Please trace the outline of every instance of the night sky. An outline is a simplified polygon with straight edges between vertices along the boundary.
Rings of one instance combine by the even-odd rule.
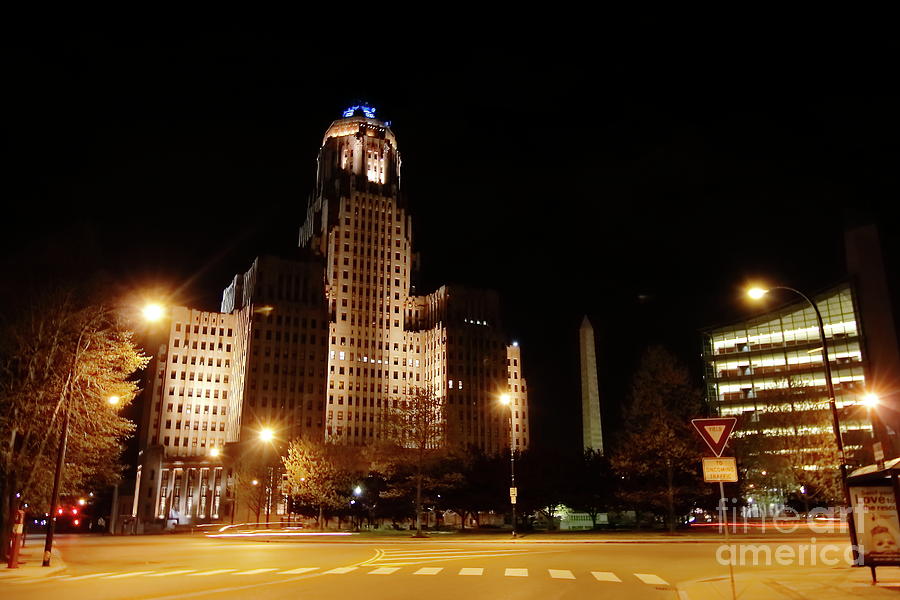
[[[126,289],[154,285],[170,290],[179,303],[217,310],[222,289],[260,253],[294,253],[323,132],[345,106],[367,100],[394,126],[403,160],[403,188],[414,219],[414,247],[422,256],[419,294],[448,282],[490,287],[501,292],[507,332],[522,345],[536,428],[534,443],[552,445],[580,429],[577,385],[577,328],[584,313],[595,323],[606,426],[613,431],[636,357],[647,344],[661,342],[677,353],[699,378],[700,329],[751,313],[739,297],[741,284],[756,275],[813,292],[839,280],[843,272],[843,228],[872,221],[880,227],[890,270],[899,256],[896,220],[888,218],[899,194],[900,120],[894,77],[898,45],[839,36],[775,38],[610,39],[580,47],[509,44],[496,48],[451,47],[435,50],[379,38],[378,50],[344,43],[309,43],[296,33],[233,31],[226,33],[124,31],[116,36],[73,27],[79,34],[22,31],[4,39],[3,232],[4,294],[13,294],[19,280],[102,273]]]

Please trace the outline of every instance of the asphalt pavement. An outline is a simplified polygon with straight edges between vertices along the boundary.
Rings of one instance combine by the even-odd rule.
[[[359,536],[289,539],[274,537],[215,538],[193,535],[167,535],[124,537],[67,535],[57,538],[66,568],[48,575],[35,568],[0,575],[0,596],[25,599],[53,597],[96,600],[126,598],[290,598],[443,599],[550,598],[667,599],[690,600],[730,597],[729,569],[718,561],[719,539],[626,539],[565,541],[533,539],[516,540],[369,538]],[[828,598],[820,589],[810,596],[795,590],[796,581],[827,583],[823,577],[843,577],[843,592],[835,587],[836,597],[876,597],[882,593],[895,598],[897,593],[866,584],[867,573],[842,566],[749,564],[735,567],[742,598]],[[804,538],[762,539],[761,545],[800,547]],[[747,593],[748,586],[764,583],[758,596]],[[829,541],[847,545],[840,537]]]

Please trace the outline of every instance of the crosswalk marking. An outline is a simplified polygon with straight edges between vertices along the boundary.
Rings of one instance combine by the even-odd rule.
[[[109,576],[105,579],[120,579],[142,575],[148,575],[156,571],[134,571],[136,572],[125,573]]]
[[[253,575],[261,573],[274,571],[278,569],[274,568],[258,568],[254,569],[240,572],[231,573],[231,575]]]
[[[100,577],[115,574],[112,572],[105,572],[103,573],[97,573],[84,575],[80,576],[70,577],[63,579],[66,581],[71,581],[82,580],[92,578]]]
[[[343,574],[351,572],[357,569],[357,567],[338,567],[324,572],[323,574]]]
[[[298,568],[290,570],[284,571],[279,572],[279,574],[285,574],[289,575],[296,574],[300,574],[309,572],[314,571],[320,569],[317,567],[305,567],[301,568]]]
[[[669,585],[667,581],[654,574],[648,574],[634,573],[634,575],[644,583],[654,585]]]
[[[205,577],[228,573],[232,575],[252,575],[263,574],[294,575],[319,571],[321,567],[301,567],[282,571],[274,568],[258,568],[240,571],[235,568],[226,568],[204,571],[198,571],[194,569],[184,569],[168,571],[157,571],[105,572],[71,576],[60,575],[48,577],[30,578],[26,580],[16,579],[11,583],[33,583],[52,580],[68,582],[100,578],[112,580],[145,576],[150,577],[162,577],[180,575],[195,577]],[[414,571],[405,568],[413,565],[379,565],[370,563],[372,569],[359,572],[374,575],[410,574],[415,575],[436,575],[444,571],[445,567],[421,567]],[[670,586],[668,582],[656,574],[640,573],[631,574],[644,584]],[[574,580],[581,576],[568,569],[546,569],[550,578],[560,580]],[[620,576],[613,572],[603,571],[588,571],[597,582],[607,582],[622,583]],[[503,577],[529,577],[531,574],[528,568],[503,568]],[[483,576],[486,570],[480,567],[462,567],[455,574],[459,576]],[[360,570],[360,565],[331,568],[321,573],[341,575]]]
[[[555,579],[575,579],[574,575],[571,570],[566,570],[548,569],[550,576]]]
[[[200,577],[209,576],[236,571],[236,569],[230,568],[225,569],[220,569],[202,572],[198,572],[186,575],[192,577]]]

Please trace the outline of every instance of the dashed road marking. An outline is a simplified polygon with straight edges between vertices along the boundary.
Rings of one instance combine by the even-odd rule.
[[[236,571],[236,569],[230,568],[225,569],[220,569],[208,571],[200,572],[196,572],[186,576],[193,577],[202,577],[209,576]]]
[[[357,567],[338,567],[324,572],[323,574],[345,574],[353,571],[357,569]]]
[[[230,573],[234,576],[239,575],[253,575],[278,570],[275,568],[259,568],[240,572]]]
[[[575,579],[574,575],[571,570],[566,570],[548,569],[551,578],[558,579]]]
[[[654,574],[650,574],[634,573],[634,575],[644,583],[654,585],[669,585],[667,581]]]
[[[290,570],[284,571],[280,571],[279,574],[291,575],[296,574],[301,574],[309,572],[318,570],[318,567],[301,567],[303,568],[298,568]]]
[[[116,574],[113,572],[104,572],[102,573],[97,573],[78,576],[64,578],[63,581],[76,581],[83,580],[91,578],[101,577]]]
[[[255,575],[262,574],[295,575],[319,571],[320,567],[301,567],[282,571],[277,568],[259,568],[240,571],[234,568],[226,568],[204,571],[198,571],[194,569],[184,569],[168,571],[161,571],[103,572],[72,576],[60,575],[45,577],[15,579],[9,582],[19,584],[46,582],[52,580],[67,582],[100,578],[105,579],[121,579],[144,576],[149,577],[163,577],[181,575],[192,577],[203,577],[229,573],[233,575]],[[413,565],[383,565],[372,565],[372,569],[364,572],[370,575],[391,575],[396,573],[418,575],[436,575],[444,571],[445,567],[423,567],[411,572],[401,567]],[[640,573],[631,574],[644,584],[670,586],[668,582],[656,574]],[[620,576],[613,572],[601,571],[589,571],[596,582],[607,582],[622,583]],[[550,579],[567,580],[576,580],[576,575],[572,570],[562,569],[546,569]],[[504,577],[527,577],[531,575],[528,568],[503,568]],[[455,574],[459,576],[482,576],[485,572],[485,568],[475,567],[462,567]],[[351,573],[362,568],[358,565],[332,568],[320,573],[340,575]]]

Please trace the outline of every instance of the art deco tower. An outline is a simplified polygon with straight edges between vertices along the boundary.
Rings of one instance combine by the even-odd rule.
[[[383,410],[416,388],[429,388],[442,398],[446,406],[448,438],[462,444],[472,444],[496,453],[511,444],[522,449],[527,445],[527,397],[524,379],[520,381],[520,349],[507,344],[500,327],[498,298],[492,292],[445,286],[426,296],[411,296],[412,246],[411,219],[400,191],[400,156],[390,124],[374,118],[374,108],[359,106],[350,108],[326,130],[318,158],[317,181],[300,234],[300,247],[325,260],[325,296],[329,318],[329,334],[325,432],[326,439],[354,445],[368,444],[381,436]],[[512,413],[500,408],[497,400],[500,394],[512,392]]]

